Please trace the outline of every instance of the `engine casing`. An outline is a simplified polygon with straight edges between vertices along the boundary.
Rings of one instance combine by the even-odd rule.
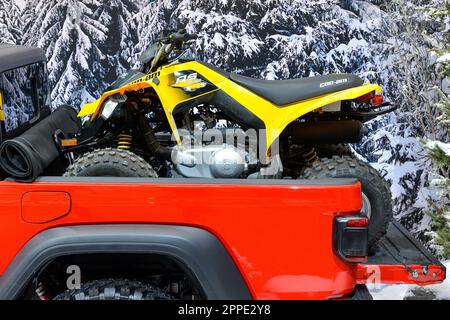
[[[216,145],[199,147],[190,149],[178,150],[178,153],[183,155],[185,157],[195,158],[195,163],[187,165],[180,163],[175,163],[175,168],[178,173],[184,177],[189,178],[238,178],[242,176],[248,168],[249,162],[248,154],[244,151],[229,145],[223,144],[225,145]]]

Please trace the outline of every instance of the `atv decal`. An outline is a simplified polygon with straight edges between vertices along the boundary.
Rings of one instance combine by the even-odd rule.
[[[158,71],[147,75],[146,76],[132,82],[130,85],[137,84],[143,82],[153,81],[156,78],[160,76],[160,72]]]
[[[180,84],[186,82],[186,81],[194,83],[198,80],[202,81],[199,79],[198,78],[198,73],[191,73],[193,74],[179,76],[176,81],[176,84]]]
[[[174,72],[175,81],[176,82],[169,86],[173,88],[177,88],[181,89],[186,93],[191,95],[195,94],[195,96],[214,90],[216,87],[210,83],[204,78],[196,72],[190,71],[185,71],[181,72]]]
[[[345,79],[337,79],[339,80],[325,82],[320,84],[320,88],[328,87],[329,86],[343,84],[348,82],[348,79],[344,78]]]

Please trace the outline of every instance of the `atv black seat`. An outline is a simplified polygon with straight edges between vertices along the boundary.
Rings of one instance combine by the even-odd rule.
[[[229,78],[235,82],[277,105],[282,106],[303,100],[327,94],[360,86],[365,82],[357,76],[350,74],[334,74],[307,78],[287,80],[266,80],[256,79],[239,75],[232,73]]]

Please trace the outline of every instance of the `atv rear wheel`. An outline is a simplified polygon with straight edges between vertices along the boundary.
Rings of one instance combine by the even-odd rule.
[[[153,169],[145,160],[133,153],[125,150],[108,148],[106,149],[100,149],[87,153],[73,163],[67,170],[64,176],[105,177],[149,177],[156,178],[158,177],[156,173]]]
[[[391,200],[392,198],[389,186],[382,176],[376,170],[360,160],[347,156],[340,157],[335,155],[332,159],[325,158],[311,167],[305,170],[303,178],[310,179],[343,178],[356,178],[361,182],[363,197],[363,206],[362,213],[370,219],[369,224],[369,247],[372,249],[376,248],[377,243],[386,233],[389,224],[393,217]]]
[[[107,280],[96,280],[82,284],[80,290],[68,290],[55,297],[54,300],[173,300],[173,297],[156,287],[136,281],[117,279],[111,279]]]

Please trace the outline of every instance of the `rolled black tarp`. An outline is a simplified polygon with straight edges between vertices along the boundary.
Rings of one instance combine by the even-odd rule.
[[[10,140],[3,142],[0,148],[0,165],[5,172],[19,181],[28,182],[34,181],[38,176],[42,174],[47,167],[60,156],[60,151],[57,146],[55,140],[55,133],[59,132],[67,136],[73,134],[79,133],[81,129],[81,120],[77,117],[77,113],[71,106],[61,106],[51,114],[19,136]]]

